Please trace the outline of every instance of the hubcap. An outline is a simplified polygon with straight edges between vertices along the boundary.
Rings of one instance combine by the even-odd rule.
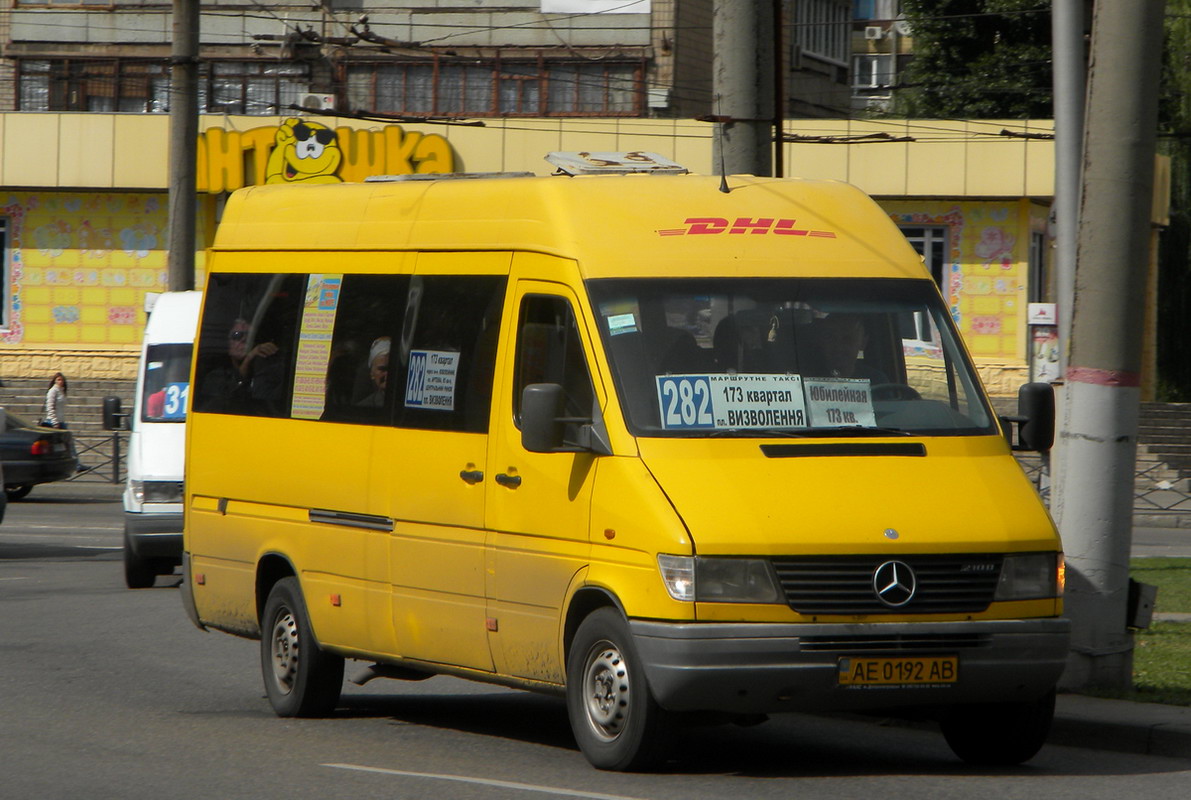
[[[276,618],[272,634],[272,654],[273,672],[277,686],[285,693],[292,691],[297,674],[299,659],[299,640],[297,623],[292,613],[284,609]]]
[[[584,683],[587,717],[595,733],[604,740],[611,741],[620,735],[627,721],[630,708],[630,682],[626,664],[618,648],[609,642],[604,642],[591,650],[584,676]]]

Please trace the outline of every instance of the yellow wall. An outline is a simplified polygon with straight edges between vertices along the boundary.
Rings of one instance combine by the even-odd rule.
[[[165,290],[168,165],[168,116],[136,114],[36,114],[0,112],[0,211],[11,220],[13,323],[0,337],[0,376],[41,375],[50,364],[81,377],[133,377],[146,292]],[[1001,135],[1005,130],[1044,135],[1053,129],[1050,121],[790,120],[786,132],[801,138],[784,146],[785,174],[847,181],[876,196],[895,221],[954,225],[948,301],[993,392],[1014,391],[1026,371],[1025,290],[1030,227],[1044,224],[1045,207],[1023,198],[1049,198],[1053,183],[1053,142]],[[694,120],[486,119],[483,126],[393,125],[330,117],[308,119],[334,129],[345,146],[337,177],[356,181],[369,172],[394,174],[452,168],[458,171],[553,171],[542,156],[551,150],[651,150],[702,173],[714,172],[711,154],[715,126]],[[217,191],[266,177],[285,117],[203,117],[199,121],[200,248],[205,247],[214,221]]]

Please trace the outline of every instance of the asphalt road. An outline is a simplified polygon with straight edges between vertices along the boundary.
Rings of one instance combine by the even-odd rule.
[[[981,771],[958,762],[935,731],[846,718],[789,715],[749,729],[729,726],[683,732],[673,760],[659,773],[644,775],[605,774],[589,767],[573,744],[560,700],[443,678],[417,683],[376,681],[363,687],[348,685],[340,708],[331,719],[283,720],[273,716],[263,695],[255,643],[197,629],[187,622],[171,580],[159,579],[156,589],[129,592],[123,585],[119,558],[120,510],[114,489],[40,486],[25,502],[13,504],[0,530],[0,797],[10,800],[29,798],[485,798],[709,799],[714,798],[1031,798],[1184,798],[1191,781],[1191,761],[1050,745],[1023,768]]]

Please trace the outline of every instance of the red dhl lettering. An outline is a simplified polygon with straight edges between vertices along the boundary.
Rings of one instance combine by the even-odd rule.
[[[797,227],[797,221],[792,219],[758,218],[739,217],[734,220],[711,217],[692,217],[684,220],[684,227],[657,230],[659,236],[710,235],[726,234],[731,235],[749,234],[754,235],[763,235],[767,234],[824,238],[837,238],[833,231],[813,230]]]

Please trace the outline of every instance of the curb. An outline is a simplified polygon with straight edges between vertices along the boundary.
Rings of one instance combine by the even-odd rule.
[[[1071,694],[1060,694],[1057,700],[1056,713],[1048,744],[1191,760],[1191,707],[1175,706],[1098,698]]]
[[[1191,530],[1191,512],[1181,511],[1154,511],[1134,512],[1132,519],[1134,527],[1152,527],[1186,529]]]

